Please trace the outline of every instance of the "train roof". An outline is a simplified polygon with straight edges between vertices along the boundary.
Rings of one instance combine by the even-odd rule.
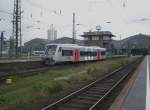
[[[47,46],[54,45],[65,47],[76,47],[83,48],[92,49],[90,48],[95,49],[99,49],[105,51],[106,51],[106,48],[102,48],[97,46],[80,46],[76,44],[60,44],[54,43],[52,44],[47,44]]]
[[[65,46],[80,46],[76,44],[60,44],[54,43],[52,44],[47,44],[47,46],[52,45],[63,46],[67,47]]]

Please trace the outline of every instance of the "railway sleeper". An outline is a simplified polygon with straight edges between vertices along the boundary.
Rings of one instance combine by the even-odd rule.
[[[89,94],[86,93],[82,94],[90,97],[100,97],[104,94],[103,93],[95,94]]]
[[[63,108],[58,108],[58,110],[88,110],[86,109],[90,108],[91,104],[85,104],[87,105],[82,104],[68,103],[67,104],[62,107]]]
[[[76,98],[83,100],[90,100],[97,101],[97,98],[99,97],[95,97],[83,96],[79,96]]]

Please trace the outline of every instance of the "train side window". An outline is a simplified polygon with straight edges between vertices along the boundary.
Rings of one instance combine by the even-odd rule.
[[[85,52],[85,56],[88,56],[88,52]]]
[[[96,52],[92,52],[92,56],[96,56],[97,53]]]
[[[96,56],[97,53],[96,52],[92,52],[88,51],[88,52],[81,51],[80,54],[80,56]]]
[[[91,56],[91,52],[90,51],[86,54],[89,54],[86,56]]]
[[[85,52],[81,51],[80,52],[80,56],[85,56]]]
[[[73,56],[73,51],[71,50],[62,50],[62,56]]]

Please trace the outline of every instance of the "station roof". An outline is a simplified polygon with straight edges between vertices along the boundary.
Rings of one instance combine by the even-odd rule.
[[[95,36],[101,36],[108,35],[112,37],[115,37],[115,35],[114,35],[109,31],[92,31],[94,32],[90,31],[88,32],[84,32],[84,34],[80,36],[84,37]]]

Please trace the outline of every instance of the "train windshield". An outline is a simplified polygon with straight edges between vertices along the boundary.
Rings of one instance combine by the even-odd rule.
[[[46,47],[45,54],[54,55],[56,51],[57,45],[50,45]]]

